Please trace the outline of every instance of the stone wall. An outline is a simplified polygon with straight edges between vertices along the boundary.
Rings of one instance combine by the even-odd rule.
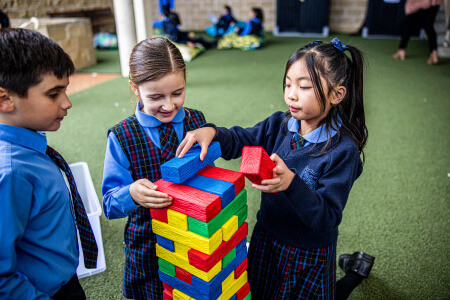
[[[331,0],[330,11],[330,31],[334,32],[345,33],[353,33],[358,31],[362,26],[365,20],[367,12],[368,0]]]
[[[57,42],[72,59],[76,69],[87,67],[96,64],[96,56],[92,41],[93,35],[90,20],[85,18],[39,18],[39,27],[35,30]],[[11,26],[15,28],[29,19],[11,19]],[[35,29],[33,24],[31,24],[25,28],[31,29]]]

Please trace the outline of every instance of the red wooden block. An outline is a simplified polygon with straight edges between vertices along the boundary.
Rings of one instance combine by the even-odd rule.
[[[262,147],[256,146],[244,146],[243,149],[241,163],[240,168],[240,172],[246,176],[250,181],[256,184],[260,184],[263,179],[268,179],[272,178],[272,171],[275,166],[275,164],[270,158],[266,151]]]
[[[191,285],[192,285],[192,274],[185,270],[180,268],[177,266],[175,266],[176,277],[182,281]]]
[[[219,262],[227,254],[235,247],[247,236],[248,232],[248,223],[244,222],[238,229],[234,235],[227,241],[223,241],[219,247],[210,255],[206,254],[194,249],[190,249],[188,252],[189,263],[193,266],[203,271],[207,272]]]
[[[163,292],[163,300],[173,300],[173,295],[171,291],[165,290]]]
[[[208,166],[196,173],[199,175],[224,181],[229,182],[234,184],[235,188],[235,195],[237,195],[245,186],[245,181],[244,177],[241,173],[217,167],[209,166]]]
[[[175,288],[171,286],[163,282],[162,281],[163,287],[164,289],[169,291],[172,292],[172,290]]]
[[[158,187],[158,191],[168,194],[173,198],[172,204],[169,208],[187,215],[204,222],[208,222],[216,216],[221,210],[221,201],[220,196],[202,191],[185,185],[172,183],[161,179],[155,182]]]
[[[247,268],[248,267],[247,258],[245,258],[236,268],[234,273],[235,277],[235,279],[238,279]]]
[[[151,208],[150,211],[152,219],[155,219],[162,222],[167,223],[168,223],[167,210],[167,208],[163,208],[159,209]]]
[[[241,287],[237,293],[236,291],[236,296],[237,296],[236,300],[241,300],[243,299],[249,294],[250,290],[250,286],[248,282]]]

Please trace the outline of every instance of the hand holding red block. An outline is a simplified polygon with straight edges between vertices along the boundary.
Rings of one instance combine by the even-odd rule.
[[[275,164],[270,158],[266,151],[262,147],[256,146],[244,146],[242,154],[240,169],[240,173],[244,174],[251,182],[257,184],[261,184],[262,179],[268,179],[272,178],[272,171],[275,166]]]

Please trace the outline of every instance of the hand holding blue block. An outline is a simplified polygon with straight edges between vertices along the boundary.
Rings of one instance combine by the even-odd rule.
[[[208,148],[207,155],[202,162],[199,157],[201,152],[201,149],[199,145],[194,146],[181,158],[176,157],[161,165],[161,169],[162,177],[165,181],[181,184],[188,179],[194,175],[199,171],[208,165],[221,156],[221,151],[219,142],[212,142]]]

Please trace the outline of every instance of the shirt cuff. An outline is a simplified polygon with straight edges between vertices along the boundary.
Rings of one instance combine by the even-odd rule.
[[[124,187],[120,189],[119,189],[115,195],[116,199],[120,199],[121,207],[122,205],[122,210],[125,214],[129,214],[130,213],[135,209],[141,205],[135,203],[131,196],[130,191],[129,192],[130,185],[128,185]]]

